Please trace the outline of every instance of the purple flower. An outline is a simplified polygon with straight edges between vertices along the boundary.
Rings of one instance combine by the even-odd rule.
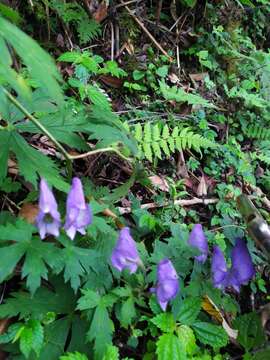
[[[225,285],[225,283],[227,276],[227,267],[225,259],[223,254],[221,250],[218,246],[214,246],[214,248],[212,260],[212,268],[211,266],[213,281],[214,287],[221,288]]]
[[[199,262],[203,263],[206,261],[208,253],[208,245],[207,240],[203,231],[202,226],[201,224],[195,224],[190,234],[188,241],[189,245],[190,245],[198,249],[201,253],[201,255],[195,256],[195,259]]]
[[[179,290],[178,276],[170,260],[164,259],[159,262],[158,266],[157,275],[157,284],[156,288],[152,288],[152,292],[155,292],[157,296],[158,302],[163,311],[166,311],[167,305],[169,301],[176,297]]]
[[[234,288],[239,293],[241,285],[247,284],[252,277],[254,276],[255,272],[251,257],[245,242],[241,239],[237,239],[234,248],[232,249],[231,258],[232,265],[230,269],[227,269],[226,263],[223,254],[217,245],[214,249],[212,261],[212,274],[213,282],[214,286],[222,289],[230,286]]]
[[[67,198],[66,209],[66,221],[64,227],[68,236],[73,240],[77,231],[83,235],[86,233],[85,228],[92,223],[92,215],[90,206],[86,203],[81,182],[79,178],[75,177],[72,181],[72,185]]]
[[[119,236],[115,247],[112,252],[111,259],[112,264],[117,270],[121,271],[127,268],[131,274],[136,272],[138,266],[142,264],[136,247],[136,243],[130,234],[130,230],[128,227],[124,227],[124,228],[120,230]]]
[[[59,230],[61,222],[60,219],[60,215],[58,211],[57,203],[54,196],[47,183],[43,178],[40,182],[39,205],[39,212],[36,219],[36,223],[39,230],[40,235],[41,239],[45,238],[46,234],[50,234],[55,236],[59,236]]]

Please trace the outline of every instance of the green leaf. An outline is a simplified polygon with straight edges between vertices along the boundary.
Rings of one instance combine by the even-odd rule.
[[[23,137],[14,131],[0,131],[0,147],[4,146],[5,148],[4,155],[0,155],[0,173],[6,174],[7,168],[7,157],[9,152],[15,153],[18,163],[20,172],[24,177],[28,181],[37,186],[37,182],[38,174],[42,177],[46,178],[49,183],[53,183],[55,187],[63,191],[68,191],[69,187],[67,183],[63,180],[59,174],[60,172],[55,163],[48,157],[44,155],[40,152],[36,150],[29,146]]]
[[[33,296],[29,293],[23,292],[11,293],[9,298],[6,299],[4,303],[0,305],[0,318],[15,317],[19,315],[19,318],[27,318],[30,316],[33,318],[38,318],[46,316],[47,313],[52,312],[58,314],[65,314],[74,311],[75,305],[76,303],[74,293],[69,285],[63,284],[62,278],[54,277],[56,278],[50,278],[50,283],[57,289],[57,293],[49,290],[48,288],[42,287],[37,290]],[[59,299],[65,299],[65,301],[59,301]]]
[[[4,4],[0,4],[0,14],[6,18],[10,21],[17,25],[19,25],[22,21],[23,20],[18,12],[11,8],[12,7],[7,6]]]
[[[181,343],[181,342],[174,334],[170,333],[166,334],[164,334],[160,336],[157,342],[157,346],[156,353],[158,357],[158,360],[184,360],[186,359],[186,355],[185,350]]]
[[[78,352],[73,352],[75,353],[68,353],[62,356],[60,356],[59,360],[88,360],[87,356]]]
[[[165,98],[165,99],[170,100],[174,100],[178,102],[184,103],[186,102],[190,105],[197,105],[208,108],[215,108],[215,105],[212,104],[207,100],[203,98],[199,95],[185,92],[182,88],[179,88],[175,86],[171,87],[167,86],[164,81],[160,81],[160,88],[161,92]]]
[[[181,306],[180,310],[177,316],[177,320],[179,320],[181,324],[188,325],[190,325],[194,323],[200,311],[202,302],[200,298],[194,297],[190,298],[186,298],[183,302]]]
[[[268,348],[268,349],[257,352],[254,354],[252,360],[265,360],[270,358],[270,348]]]
[[[162,313],[155,316],[155,317],[151,319],[151,322],[164,332],[169,332],[173,333],[175,329],[176,324],[172,314],[170,313]]]
[[[265,341],[265,336],[264,331],[262,327],[260,317],[254,312],[242,315],[235,319],[233,323],[233,327],[239,330],[237,341],[244,347],[247,352],[253,348],[262,345]]]
[[[119,352],[117,347],[111,345],[107,347],[107,349],[106,353],[102,359],[103,360],[119,360]]]
[[[70,318],[64,317],[52,323],[45,327],[45,346],[43,347],[38,360],[58,360],[60,356],[64,353],[64,350],[68,335],[70,328]]]
[[[193,331],[189,326],[185,325],[181,325],[181,326],[177,328],[177,335],[185,349],[185,350],[188,355],[192,355],[195,351],[197,347],[196,342],[195,336]]]
[[[41,324],[38,320],[30,320],[17,332],[19,333],[20,345],[20,349],[26,358],[28,358],[32,350],[39,356],[43,344],[44,338],[44,333],[43,328]]]
[[[132,322],[136,315],[136,311],[133,297],[129,297],[126,301],[123,302],[120,311],[120,319],[121,325],[125,328],[127,328]]]
[[[43,89],[57,104],[61,105],[63,102],[63,97],[61,89],[58,82],[61,78],[57,69],[50,55],[41,48],[34,40],[8,21],[1,17],[0,18],[0,36],[6,40],[14,49],[21,58],[31,74],[31,77],[38,81]]]
[[[213,347],[214,348],[219,348],[227,345],[228,341],[228,336],[224,329],[220,326],[212,324],[205,322],[195,322],[197,323],[193,323],[192,327],[197,337],[200,341],[201,343],[209,345]]]
[[[111,319],[110,319],[108,311],[105,305],[101,302],[96,308],[91,324],[90,328],[87,334],[87,339],[90,341],[94,341],[95,357],[96,360],[101,360],[105,354],[106,350],[106,345],[111,344],[113,331],[114,331],[114,325]]]
[[[100,295],[93,291],[89,289],[85,289],[87,290],[82,289],[81,291],[83,295],[83,296],[79,298],[78,302],[77,309],[82,311],[83,310],[91,309],[96,307],[99,303],[101,299]]]
[[[97,253],[93,250],[74,246],[71,242],[66,242],[65,245],[66,247],[61,251],[62,261],[62,265],[64,269],[64,276],[65,282],[70,281],[72,287],[76,292],[81,283],[81,278],[88,273],[91,269],[95,272],[95,266],[97,259]]]

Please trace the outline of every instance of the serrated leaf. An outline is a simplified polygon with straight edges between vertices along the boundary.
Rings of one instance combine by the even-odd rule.
[[[82,310],[80,311],[85,310],[95,308],[99,303],[101,299],[100,295],[96,293],[96,292],[89,289],[84,290],[83,288],[81,291],[83,295],[83,296],[79,298],[77,308],[75,309]]]
[[[162,159],[162,157],[159,143],[155,141],[154,140],[151,144],[152,146],[154,155],[159,159]]]
[[[73,352],[75,353],[68,353],[64,355],[63,355],[58,359],[61,360],[88,360],[87,356],[78,352]]]
[[[113,331],[114,331],[114,325],[112,321],[109,316],[107,308],[101,303],[96,307],[94,315],[91,324],[90,328],[87,334],[87,339],[90,341],[94,341],[95,357],[96,360],[101,360],[105,354],[107,345],[111,344]]]
[[[8,21],[1,17],[0,18],[0,36],[6,40],[11,45],[15,51],[21,58],[31,74],[31,77],[38,81],[44,90],[57,104],[61,105],[63,102],[63,94],[58,82],[61,78],[59,73],[50,55],[39,46],[37,42]],[[7,70],[8,72],[8,65]]]
[[[160,336],[157,342],[157,346],[156,353],[158,357],[158,360],[184,360],[186,359],[186,355],[185,350],[181,343],[181,342],[174,334],[170,333],[166,334],[164,334]]]
[[[153,141],[159,141],[160,139],[160,131],[159,124],[154,124],[154,125],[152,129],[152,137]]]
[[[185,350],[188,355],[192,355],[195,351],[197,346],[196,345],[196,341],[195,336],[193,331],[189,326],[185,325],[181,325],[181,326],[177,328],[177,335],[185,349]]]
[[[76,302],[74,294],[70,286],[63,284],[62,276],[61,278],[55,277],[57,278],[50,278],[50,283],[57,289],[57,293],[51,291],[47,288],[43,287],[39,288],[33,296],[29,293],[23,292],[11,293],[9,298],[5,299],[5,303],[0,305],[0,318],[14,317],[19,315],[19,318],[27,318],[31,316],[35,318],[44,317],[49,312],[53,312],[57,314],[64,314],[72,312],[74,310]],[[59,301],[59,299],[65,299],[65,301]]]
[[[152,151],[150,144],[151,143],[145,142],[144,142],[142,146],[143,146],[144,153],[146,158],[151,162],[153,161],[152,156],[153,156]]]
[[[181,324],[188,325],[190,325],[194,323],[201,309],[201,306],[202,302],[200,298],[193,297],[191,298],[186,298],[183,302],[181,306],[180,310],[177,316],[177,320],[179,320]]]
[[[152,139],[152,137],[151,126],[149,122],[147,122],[144,127],[144,137],[143,141],[147,143],[150,143]]]
[[[66,243],[66,248],[62,249],[62,264],[64,271],[64,276],[65,282],[70,281],[72,287],[76,292],[81,283],[81,278],[88,273],[91,269],[95,272],[95,263],[97,260],[97,254],[94,250],[73,246],[73,244]]]
[[[166,123],[163,128],[162,135],[162,139],[166,139],[165,140],[169,138],[170,134],[168,125]]]
[[[240,316],[234,320],[233,325],[235,328],[239,330],[237,340],[245,349],[247,352],[254,347],[258,347],[264,343],[265,339],[265,335],[262,326],[260,317],[254,312],[246,314]]]
[[[140,123],[138,123],[135,125],[135,129],[134,136],[137,141],[140,142],[142,141],[143,134],[142,129],[142,127]]]
[[[219,348],[227,345],[229,339],[227,334],[224,329],[220,326],[205,322],[195,322],[197,323],[193,323],[192,327],[197,337],[200,341],[201,343],[209,345],[215,348]]]
[[[171,153],[174,153],[175,151],[175,141],[173,137],[169,137],[168,140],[168,142]]]
[[[120,311],[120,319],[121,325],[125,328],[127,328],[132,322],[136,315],[136,311],[133,297],[129,297],[127,300],[122,303]]]
[[[29,356],[31,351],[34,350],[37,355],[38,356],[41,350],[43,343],[44,339],[44,335],[43,328],[41,324],[38,320],[30,320],[19,331],[20,349],[23,354],[27,359]]]
[[[38,174],[42,177],[46,178],[49,183],[53,183],[55,187],[63,191],[68,191],[69,186],[64,181],[59,174],[60,172],[58,168],[54,162],[48,157],[44,155],[40,152],[29,146],[23,137],[14,131],[0,131],[0,146],[2,149],[2,144],[9,147],[8,150],[10,152],[15,153],[18,163],[20,172],[25,179],[30,182],[36,186],[37,182]],[[0,165],[4,166],[2,167],[0,172],[6,173],[7,169],[6,154],[3,159],[0,158]]]
[[[109,346],[108,347],[106,353],[103,358],[102,360],[119,360],[119,352],[117,347],[111,345]]]
[[[160,145],[165,154],[165,155],[169,157],[170,155],[170,151],[169,149],[166,141],[162,139],[160,142]]]
[[[169,332],[173,333],[175,329],[176,324],[172,314],[170,313],[162,313],[155,316],[155,317],[151,319],[151,322],[164,332]]]
[[[152,312],[156,315],[161,313],[162,311],[160,306],[157,301],[156,296],[151,296],[149,300],[149,306]]]

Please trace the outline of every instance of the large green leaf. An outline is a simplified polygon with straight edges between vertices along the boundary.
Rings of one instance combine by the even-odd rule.
[[[0,18],[0,37],[4,39],[12,46],[28,69],[31,77],[35,79],[38,83],[55,102],[59,105],[63,103],[63,97],[61,89],[58,82],[61,80],[60,75],[50,55],[39,46],[37,42],[36,42],[10,22],[1,17]],[[4,64],[1,61],[0,66],[5,67],[5,71],[9,71],[9,64]],[[2,75],[5,72],[1,71]]]
[[[197,337],[201,343],[210,345],[211,346],[215,348],[219,348],[225,346],[228,342],[228,336],[224,329],[220,326],[205,322],[197,322],[192,325],[192,327]]]
[[[37,186],[38,173],[42,177],[46,178],[49,182],[62,191],[68,191],[69,187],[68,185],[59,174],[61,172],[56,165],[51,159],[29,145],[27,143],[23,137],[14,130],[11,131],[7,130],[0,130],[0,149],[4,148],[4,153],[0,155],[0,180],[4,178],[7,172],[7,166],[8,154],[11,153],[15,154],[19,167],[20,172],[26,180]]]
[[[263,344],[265,340],[265,335],[262,326],[260,317],[256,313],[252,312],[247,314],[242,315],[235,319],[233,323],[234,328],[238,329],[239,331],[237,339],[239,342],[245,349],[247,351],[255,347],[257,347]]]
[[[177,320],[179,320],[182,324],[186,325],[190,325],[194,323],[200,311],[202,302],[200,298],[196,297],[192,297],[190,298],[186,298],[183,302],[181,306],[180,310],[177,316]]]
[[[183,346],[181,342],[175,335],[171,333],[167,333],[160,336],[157,342],[157,347],[156,351],[158,358],[158,360],[185,360],[186,358],[185,348]]]

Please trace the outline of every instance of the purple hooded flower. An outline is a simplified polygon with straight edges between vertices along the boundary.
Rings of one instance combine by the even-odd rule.
[[[202,228],[202,224],[195,224],[190,234],[188,241],[189,245],[190,245],[198,249],[201,253],[201,255],[195,256],[195,259],[199,262],[203,263],[206,261],[208,253],[208,243]]]
[[[64,227],[68,236],[73,240],[77,231],[83,235],[86,233],[85,228],[92,223],[92,215],[90,206],[86,203],[81,182],[79,178],[75,177],[72,181],[72,185],[67,198],[66,209],[66,221]]]
[[[112,264],[117,270],[121,271],[127,268],[131,274],[136,272],[138,266],[142,264],[136,247],[136,243],[130,234],[130,230],[128,227],[124,227],[124,228],[120,230],[119,236],[115,247],[112,252],[111,259]]]
[[[60,219],[60,215],[58,211],[57,203],[53,194],[47,183],[43,178],[40,182],[39,205],[39,212],[36,219],[36,224],[39,229],[41,239],[45,238],[46,234],[50,234],[55,236],[59,236],[59,230],[61,222]]]
[[[214,246],[213,254],[212,259],[212,266],[211,266],[213,281],[214,287],[220,288],[224,287],[227,276],[227,267],[225,259],[223,254],[221,250],[218,246]]]
[[[214,249],[212,261],[212,274],[214,286],[220,288],[225,288],[230,286],[234,288],[239,293],[241,285],[247,284],[250,279],[254,276],[255,272],[251,257],[245,242],[241,239],[237,239],[234,248],[232,249],[231,258],[232,265],[230,269],[227,269],[226,263],[223,255],[221,251],[218,246],[215,246]]]
[[[164,259],[159,262],[158,266],[157,275],[157,284],[156,288],[152,288],[152,292],[155,292],[157,296],[158,302],[163,311],[166,311],[167,305],[169,301],[176,297],[179,290],[178,276],[170,260]]]

